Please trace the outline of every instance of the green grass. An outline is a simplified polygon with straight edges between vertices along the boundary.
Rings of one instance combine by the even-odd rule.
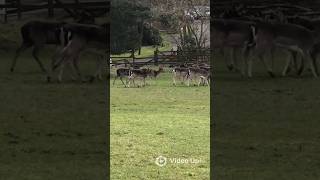
[[[210,96],[208,87],[188,87],[181,85],[173,87],[170,73],[166,72],[155,82],[151,80],[151,85],[141,88],[124,88],[121,84],[120,80],[116,81],[116,85],[111,87],[111,179],[118,180],[146,180],[153,179],[176,180],[205,180],[209,179],[209,134],[210,130],[209,125],[209,110]],[[170,158],[188,158],[199,159],[203,162],[196,164],[174,164],[169,162],[166,166],[160,167],[155,164],[155,158],[161,155]]]
[[[1,111],[0,116],[0,179],[9,180],[84,180],[95,179],[105,180],[106,176],[106,150],[107,146],[105,140],[107,135],[106,128],[106,90],[104,82],[97,82],[90,84],[71,82],[67,74],[64,83],[60,84],[56,83],[49,84],[45,82],[45,77],[40,71],[38,64],[31,58],[30,51],[24,53],[17,62],[17,67],[15,73],[10,73],[9,70],[13,55],[12,51],[0,51],[0,82],[1,86],[0,107]],[[83,57],[80,64],[82,71],[86,74],[94,72],[95,62],[90,62],[89,58]],[[42,60],[48,68],[51,53],[42,52],[40,56]]]
[[[218,57],[215,61],[215,83],[213,91],[214,100],[213,104],[215,114],[213,119],[216,121],[215,138],[214,137],[215,166],[213,174],[217,180],[299,180],[303,179],[316,180],[320,178],[320,123],[319,119],[320,115],[319,107],[320,103],[319,99],[320,85],[319,79],[314,79],[310,72],[306,72],[302,77],[298,78],[293,75],[284,78],[279,77],[285,59],[281,57],[277,59],[276,70],[278,77],[274,79],[270,78],[263,67],[261,62],[254,63],[254,77],[251,79],[242,78],[237,74],[233,72],[228,72],[225,64],[222,59]]]

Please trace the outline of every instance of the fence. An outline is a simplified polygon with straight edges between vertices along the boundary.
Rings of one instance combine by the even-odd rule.
[[[132,54],[132,55],[127,57],[123,57],[111,56],[111,59],[114,61],[110,64],[118,64],[116,65],[122,64],[126,67],[129,65],[133,66],[152,65],[167,64],[171,65],[185,63],[209,63],[210,61],[210,56],[211,54],[210,49],[198,49],[190,51],[181,51],[183,50],[176,51],[170,50],[172,51],[160,51],[156,49],[153,56],[152,57],[142,58],[138,58],[134,56],[134,54]]]
[[[107,1],[93,1],[95,0],[88,2],[79,2],[79,0],[74,0],[74,2],[72,3],[67,3],[63,2],[60,0],[49,0],[42,2],[44,3],[32,4],[22,4],[21,1],[23,0],[0,0],[0,14],[4,15],[4,19],[6,23],[8,15],[12,14],[16,14],[20,20],[23,12],[45,9],[48,11],[48,17],[54,17],[54,10],[57,9],[64,9],[67,13],[73,17],[77,17],[76,16],[75,10],[80,9],[84,9],[93,11],[103,11],[108,12],[110,8],[110,1],[106,0]]]

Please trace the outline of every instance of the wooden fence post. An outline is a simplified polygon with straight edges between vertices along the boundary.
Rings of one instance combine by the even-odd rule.
[[[54,16],[54,9],[53,4],[53,0],[48,0],[48,17],[51,18]]]
[[[131,56],[133,60],[133,67],[135,64],[135,53],[134,55],[135,52],[132,48],[131,55]]]
[[[158,51],[159,51],[157,47],[156,50],[154,52],[154,65],[157,66],[158,64],[159,57],[158,56]]]

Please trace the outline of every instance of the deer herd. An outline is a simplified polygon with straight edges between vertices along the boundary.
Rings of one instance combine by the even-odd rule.
[[[172,76],[173,85],[176,86],[178,80],[182,84],[189,86],[193,81],[193,84],[198,86],[203,85],[207,85],[209,88],[210,78],[210,66],[204,63],[200,64],[189,64],[185,63],[181,65],[169,66]],[[147,85],[146,80],[148,78],[155,80],[161,73],[165,71],[164,65],[160,65],[158,69],[159,70],[155,70],[150,68],[141,68],[137,67],[133,68],[116,68],[116,74],[113,81],[113,85],[115,85],[116,80],[119,78],[124,86],[125,87],[129,87],[132,82],[134,87],[137,85],[139,87]],[[136,84],[134,80],[138,80],[139,78],[140,84]],[[122,81],[126,78],[126,82]]]
[[[220,50],[224,56],[228,68],[240,72],[242,76],[252,77],[253,63],[255,59],[260,59],[264,65],[265,68],[271,77],[275,77],[274,68],[274,59],[275,50],[279,49],[282,52],[286,52],[286,60],[282,72],[282,76],[286,76],[292,68],[295,70],[297,75],[301,75],[304,70],[310,70],[315,79],[319,74],[317,66],[317,56],[320,51],[320,19],[311,19],[306,17],[296,16],[289,16],[280,21],[274,20],[273,21],[261,18],[253,17],[243,17],[213,18],[211,22],[211,48],[214,50]],[[236,59],[235,52],[240,52],[240,58]],[[228,51],[228,57],[224,54]],[[301,60],[299,64],[298,59],[299,56]]]

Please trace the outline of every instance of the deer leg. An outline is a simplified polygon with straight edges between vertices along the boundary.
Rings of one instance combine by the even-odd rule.
[[[129,77],[127,83],[128,84],[124,86],[129,88],[130,87],[131,77]],[[122,80],[122,82],[123,82],[123,81]]]
[[[317,44],[316,47],[314,47],[310,53],[311,59],[312,57],[313,65],[314,63],[316,73],[319,74],[317,60],[318,53],[319,47],[318,48],[319,44]]]
[[[248,62],[248,70],[247,68],[248,77],[250,77],[251,79],[252,75],[252,63],[253,65],[252,59],[249,59]]]
[[[232,58],[233,55],[232,55],[234,51],[234,50],[232,47],[231,50],[229,50],[231,54],[231,57],[228,57],[224,52],[224,57],[228,70],[231,71],[234,69],[234,62]],[[227,48],[222,51],[227,50],[228,51],[228,48]]]
[[[83,82],[85,80],[83,80],[81,72],[79,66],[79,54],[77,55],[72,58],[72,62],[77,74],[79,80]],[[92,81],[91,78],[90,81]]]
[[[69,62],[67,63],[69,68],[70,68],[71,79],[74,81],[78,80],[77,79],[76,75],[77,77],[77,73],[73,64],[71,63],[73,62]]]
[[[14,59],[13,58],[12,64],[10,70],[12,72],[14,72],[14,69],[16,65],[17,60],[21,53],[25,51],[27,49],[31,47],[33,45],[26,44],[22,44],[16,51]]]
[[[249,55],[249,48],[247,47],[245,47],[242,52],[243,55],[241,56],[242,58],[241,65],[241,69],[240,71],[242,76],[245,76],[245,73],[247,65],[247,59]]]
[[[174,74],[172,77],[173,81],[173,85],[176,86],[176,79]]]
[[[310,54],[310,51],[304,51],[304,54],[303,52],[305,59],[306,57],[307,62],[310,66],[311,71],[314,77],[317,78],[318,76],[317,72],[316,71],[314,61],[313,62],[312,58]]]
[[[274,76],[273,72],[271,68],[268,64],[268,63],[265,58],[263,53],[260,53],[259,55],[259,59],[262,61],[270,76],[273,78]]]
[[[271,69],[273,72],[274,66],[274,60],[275,48],[273,45],[270,50],[271,62]]]
[[[190,86],[190,77],[187,77],[187,86]]]
[[[204,79],[206,80],[206,83],[209,88],[210,86],[209,87],[209,82],[208,78]]]
[[[298,52],[294,51],[290,54],[292,55],[293,62],[292,60],[293,66],[296,72],[300,71],[299,70],[298,63],[297,59],[298,61],[297,57],[297,53]]]
[[[292,58],[291,54],[287,54],[289,55],[285,64],[284,68],[282,72],[282,76],[286,76],[286,74],[290,71],[290,67],[289,67],[292,61],[293,56]]]
[[[40,47],[35,46],[33,50],[32,54],[35,60],[36,60],[40,67],[42,71],[42,72],[46,73],[47,72],[39,58],[38,58]]]
[[[199,87],[202,81],[202,77],[201,76],[198,80],[198,87]]]
[[[60,66],[60,71],[58,77],[58,82],[61,83],[62,81],[63,71],[65,64],[65,62],[63,62]]]
[[[127,83],[128,85],[128,81],[131,79],[127,80],[126,84],[124,83],[122,79],[123,77],[124,76],[120,76],[120,79],[123,85],[126,86]]]
[[[114,79],[113,84],[114,85],[117,78],[118,78],[117,74]],[[123,81],[122,80],[122,82],[123,82]]]

